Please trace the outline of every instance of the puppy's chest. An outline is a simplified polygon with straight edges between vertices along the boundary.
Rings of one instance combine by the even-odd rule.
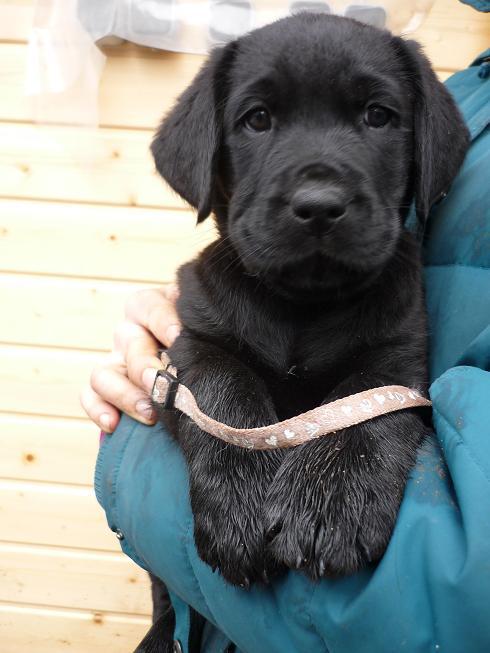
[[[277,374],[268,369],[262,369],[260,373],[275,406],[279,419],[285,419],[300,414],[321,404],[325,398],[340,381],[343,375],[341,367],[336,365],[324,370],[312,370],[307,364],[302,366],[292,364],[286,374]]]
[[[359,338],[352,338],[347,329],[339,327],[338,320],[300,321],[285,324],[280,322],[276,324],[271,317],[264,326],[262,331],[257,323],[254,330],[247,334],[246,340],[242,338],[239,348],[244,361],[253,368],[265,382],[277,405],[293,406],[297,404],[304,410],[318,404],[326,394],[350,373],[351,369],[355,364],[359,348]]]
[[[304,378],[324,372],[326,368],[333,365],[349,351],[356,347],[362,338],[361,334],[351,334],[347,317],[338,313],[316,316],[296,314],[287,315],[271,312],[265,312],[258,316],[237,332],[238,340],[243,344],[266,366],[276,375],[282,378]]]

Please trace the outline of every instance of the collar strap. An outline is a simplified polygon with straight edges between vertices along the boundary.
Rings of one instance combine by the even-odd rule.
[[[325,435],[333,434],[338,431],[372,419],[381,415],[410,408],[431,406],[431,402],[425,398],[416,390],[397,385],[379,387],[363,391],[315,408],[302,414],[268,426],[244,429],[235,428],[217,421],[203,413],[199,408],[191,391],[177,380],[175,367],[167,364],[167,369],[158,370],[152,392],[152,400],[166,409],[176,408],[189,417],[205,432],[230,444],[249,449],[263,450],[294,447]]]

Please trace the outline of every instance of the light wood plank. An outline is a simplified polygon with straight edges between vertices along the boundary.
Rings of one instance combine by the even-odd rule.
[[[461,2],[453,0],[436,0],[432,9],[427,19],[420,28],[409,36],[422,44],[427,55],[435,67],[442,70],[459,70],[468,66],[476,56],[487,48],[490,41],[490,15],[477,11]]]
[[[195,215],[189,212],[147,209],[8,200],[0,200],[0,270],[6,272],[21,272],[89,277],[163,283],[172,280],[179,265],[192,258],[216,236],[213,222],[209,219],[196,228]]]
[[[96,500],[93,489],[85,487],[7,480],[0,480],[0,537],[5,541],[28,544],[49,545],[82,549],[96,549],[106,551],[119,551],[120,547],[117,539],[107,526],[104,513]]]
[[[70,279],[42,276],[0,274],[0,304],[5,316],[0,323],[0,343],[82,348],[109,351],[112,346],[112,336],[114,325],[124,317],[124,303],[130,295],[149,284],[132,284],[121,282]]]
[[[0,3],[0,41],[27,41],[29,37],[34,18],[35,0],[2,0]]]
[[[93,482],[94,469],[99,443],[99,433],[97,427],[88,420],[69,419],[0,413],[0,477],[11,479],[19,479],[31,481],[49,481],[59,483],[81,484],[91,486]]]
[[[455,73],[453,71],[445,70],[439,70],[438,72],[437,70],[437,75],[440,81],[444,82]]]
[[[92,369],[99,360],[100,354],[62,350],[9,346],[0,346],[0,411],[41,415],[53,415],[63,417],[86,417],[79,403],[79,392],[82,386],[87,383]]]
[[[101,125],[116,125],[143,128],[154,130],[173,105],[178,96],[190,83],[204,61],[205,56],[168,52],[157,52],[125,44],[116,48],[105,48],[105,52],[108,56],[101,80],[99,96],[99,117]],[[117,56],[115,51],[121,49],[121,56]]]
[[[69,549],[0,543],[0,555],[2,571],[0,569],[0,601],[12,601],[25,604],[39,604],[52,607],[65,607],[78,609],[150,615],[152,610],[150,585],[148,575],[122,553],[87,552]]]
[[[2,123],[0,127],[0,196],[83,202],[92,202],[121,205],[175,208],[186,208],[185,204],[161,179],[155,169],[149,149],[152,133],[145,131],[43,126],[26,124]]]
[[[29,607],[9,603],[0,605],[0,640],[2,644],[2,653],[76,653],[127,653],[133,650],[146,633],[150,625],[150,619],[146,617],[127,616],[86,611],[57,610],[35,606]]]

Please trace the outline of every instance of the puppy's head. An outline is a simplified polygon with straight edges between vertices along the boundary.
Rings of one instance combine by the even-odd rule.
[[[291,295],[349,284],[376,274],[393,254],[410,202],[415,199],[419,220],[425,221],[430,208],[447,190],[464,157],[468,142],[467,130],[448,92],[436,77],[416,44],[348,19],[323,15],[301,14],[269,25],[214,51],[189,88],[184,92],[156,135],[152,148],[157,168],[169,184],[198,211],[199,221],[214,211],[222,234],[227,235],[247,271]]]

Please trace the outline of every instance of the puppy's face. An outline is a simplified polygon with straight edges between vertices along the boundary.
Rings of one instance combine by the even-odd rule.
[[[229,198],[228,233],[246,268],[253,273],[301,289],[335,285],[351,271],[369,271],[380,267],[392,253],[401,228],[400,210],[410,182],[412,147],[413,97],[407,74],[392,45],[390,36],[348,21],[327,21],[311,23],[307,35],[290,23],[277,24],[244,39],[231,69],[229,92],[224,112],[224,148],[227,154]]]
[[[247,271],[291,296],[357,283],[377,273],[393,254],[407,209],[414,195],[423,220],[431,203],[447,188],[461,161],[466,145],[466,131],[452,101],[417,50],[389,34],[344,18],[303,14],[262,28],[216,52],[162,126],[153,146],[157,166],[169,183],[199,210],[201,218],[214,209],[222,233],[227,235]],[[446,169],[435,159],[446,156]]]

